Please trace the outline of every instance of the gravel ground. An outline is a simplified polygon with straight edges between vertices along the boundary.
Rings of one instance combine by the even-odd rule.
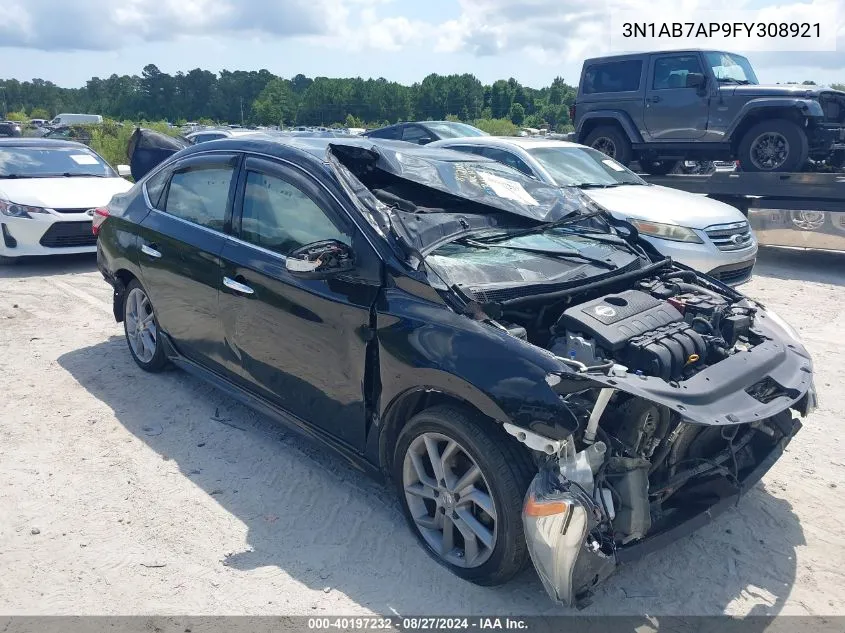
[[[478,588],[451,575],[424,554],[405,525],[390,490],[349,468],[332,454],[284,430],[194,378],[176,370],[157,375],[145,374],[130,361],[120,327],[111,317],[110,290],[97,273],[92,257],[38,261],[0,270],[0,571],[0,613],[9,614],[433,614],[571,614],[549,601],[533,569],[499,588]],[[772,471],[732,510],[696,533],[621,570],[602,587],[585,614],[845,614],[845,496],[845,461],[841,423],[845,413],[845,356],[840,342],[845,325],[845,255],[769,250],[762,254],[755,279],[743,289],[777,310],[798,329],[814,356],[820,405]]]

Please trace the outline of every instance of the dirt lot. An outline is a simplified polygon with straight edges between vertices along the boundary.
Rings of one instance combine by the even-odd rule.
[[[120,328],[111,317],[110,292],[89,258],[42,261],[0,270],[0,585],[0,614],[337,614],[377,612],[387,614],[502,614],[567,613],[551,604],[532,569],[502,588],[480,588],[457,579],[427,557],[405,525],[389,490],[183,372],[146,375],[131,362]],[[814,356],[821,405],[775,468],[738,506],[695,534],[618,572],[600,591],[586,613],[711,614],[845,614],[845,445],[845,356],[841,344],[845,323],[845,256],[787,251],[766,251],[746,292],[775,308],[799,330]]]

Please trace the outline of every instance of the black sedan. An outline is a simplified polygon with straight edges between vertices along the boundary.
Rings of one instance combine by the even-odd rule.
[[[437,140],[478,136],[486,136],[487,133],[475,127],[465,123],[450,121],[423,121],[419,122],[403,122],[365,132],[362,136],[377,139],[399,140],[423,145]]]
[[[771,467],[815,404],[811,359],[786,322],[722,283],[655,255],[628,224],[616,223],[577,190],[551,188],[491,160],[451,151],[369,139],[249,138],[206,142],[179,151],[94,215],[99,268],[114,290],[114,317],[123,323],[130,354],[141,369],[157,372],[170,362],[198,375],[268,415],[331,446],[352,463],[393,483],[410,526],[428,553],[459,576],[482,585],[507,581],[531,558],[551,597],[576,605],[622,561],[629,560],[696,527],[730,505]]]

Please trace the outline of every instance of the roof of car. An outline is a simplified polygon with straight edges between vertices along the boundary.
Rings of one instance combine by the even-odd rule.
[[[676,49],[622,53],[586,59],[583,64],[586,65],[596,62],[605,60],[624,59],[643,57],[650,55],[675,54],[697,53],[718,52],[726,52],[730,54],[743,56],[738,53],[731,53],[728,51],[723,51],[716,49],[689,48],[687,49]]]
[[[85,145],[81,143],[64,139],[54,139],[39,137],[14,137],[10,138],[0,138],[0,147],[70,147],[90,149]]]
[[[329,145],[342,145],[359,147],[363,149],[370,149],[376,146],[409,155],[423,156],[432,160],[440,160],[453,162],[470,160],[464,155],[439,147],[428,145],[419,145],[403,141],[357,136],[297,136],[257,131],[249,135],[242,135],[237,138],[225,138],[190,146],[192,150],[197,152],[226,147],[238,150],[267,151],[272,154],[274,148],[289,147],[306,153],[322,161],[326,160],[326,152]],[[479,156],[473,156],[472,161],[481,162],[492,160]]]
[[[529,149],[541,147],[585,147],[582,145],[566,141],[552,139],[528,137],[476,136],[468,137],[445,139],[431,143],[436,147],[440,147],[453,144],[460,145],[470,145],[493,146],[503,147],[508,146],[516,146],[525,149]]]

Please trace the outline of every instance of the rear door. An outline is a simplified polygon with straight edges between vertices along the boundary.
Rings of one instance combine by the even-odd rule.
[[[646,128],[654,141],[680,141],[702,138],[707,132],[709,105],[709,96],[706,91],[695,87],[687,87],[687,77],[692,73],[705,74],[699,55],[695,53],[652,55],[647,81],[645,111],[644,119]]]
[[[139,233],[141,244],[140,265],[144,283],[154,307],[160,326],[170,337],[181,354],[216,371],[223,369],[224,351],[222,330],[218,317],[218,289],[221,271],[220,255],[226,238],[225,233],[230,224],[235,179],[239,155],[215,153],[190,157],[154,176],[147,183],[146,190],[152,210],[141,223]]]
[[[228,346],[241,362],[242,378],[252,390],[297,417],[324,430],[358,450],[363,450],[365,435],[365,383],[371,309],[379,292],[382,262],[338,202],[316,177],[292,165],[255,157],[247,157],[239,191],[234,229],[237,239],[228,240],[223,251],[223,283],[219,304]],[[328,239],[340,240],[353,248],[355,269],[330,279],[305,279],[292,275],[286,268],[287,255],[301,246]]]

